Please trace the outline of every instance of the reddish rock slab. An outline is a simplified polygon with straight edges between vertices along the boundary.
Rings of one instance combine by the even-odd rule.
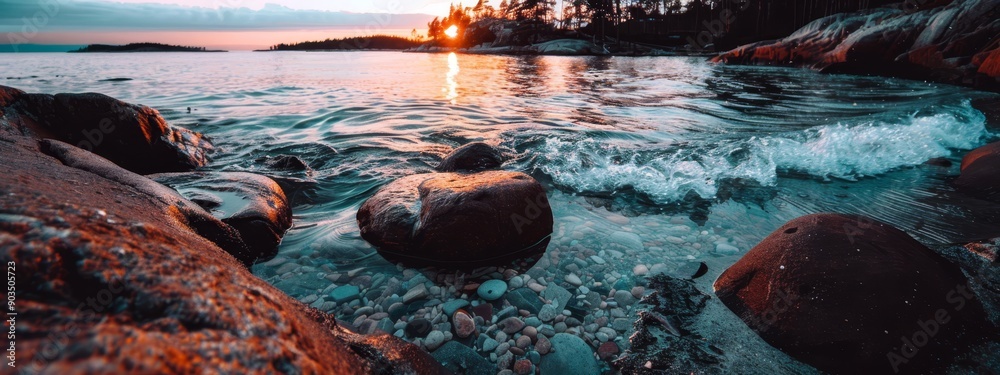
[[[16,267],[16,293],[18,368],[22,373],[91,374],[137,373],[166,374],[217,373],[271,374],[276,373],[316,373],[349,374],[391,373],[394,367],[377,358],[411,359],[414,348],[386,338],[359,338],[333,331],[299,302],[251,274],[240,262],[193,229],[191,209],[183,203],[171,204],[171,190],[109,164],[73,162],[74,147],[65,144],[2,136],[0,140],[0,176],[0,262]],[[416,373],[440,373],[440,366],[432,367]],[[155,185],[169,192],[161,194]]]
[[[996,199],[1000,193],[1000,142],[996,142],[981,147],[969,152],[962,158],[960,176],[954,181],[954,185],[959,189],[970,194],[990,199]]]

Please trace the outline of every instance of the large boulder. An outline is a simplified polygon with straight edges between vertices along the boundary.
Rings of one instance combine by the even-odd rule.
[[[260,175],[238,172],[188,172],[147,175],[150,179],[174,189],[187,199],[199,205],[214,216],[238,231],[248,250],[237,259],[249,266],[256,262],[270,259],[276,255],[278,246],[285,232],[292,226],[292,212],[284,192],[274,180]]]
[[[239,262],[192,227],[190,211],[202,210],[192,203],[188,208],[174,191],[111,164],[79,160],[85,151],[52,140],[44,143],[22,137],[0,137],[0,175],[0,262],[16,269],[15,323],[10,326],[16,336],[17,370],[24,374],[115,373],[189,374],[194,373],[320,373],[345,374],[398,373],[441,373],[441,368],[417,348],[392,337],[359,338],[331,328],[328,320],[249,272]]]
[[[27,94],[13,88],[0,86],[0,126],[7,132],[14,131],[26,136],[58,139],[106,158],[126,169],[140,174],[187,171],[205,165],[213,145],[200,134],[186,129],[169,126],[156,110],[145,106],[126,103],[102,94],[91,93],[79,94]]]
[[[463,268],[502,264],[543,253],[548,244],[553,225],[553,218],[544,189],[536,180],[522,173],[503,171],[486,171],[472,174],[444,173],[417,174],[399,179],[383,187],[373,196],[363,203],[357,215],[361,236],[376,247],[381,255],[387,259],[418,265],[430,265],[453,268]]]
[[[714,284],[716,296],[767,342],[792,356],[825,372],[838,373],[938,373],[960,353],[992,330],[981,303],[968,287],[968,282],[960,269],[898,229],[864,217],[836,214],[815,214],[792,220],[771,234],[719,277]]]
[[[962,159],[960,176],[954,182],[955,186],[961,190],[971,194],[987,198],[996,198],[1000,192],[1000,142],[995,142],[976,149],[966,154]]]
[[[1000,91],[1000,43],[1000,21],[996,18],[1000,9],[1000,2],[992,0],[956,0],[948,2],[920,2],[926,6],[914,10],[903,7],[886,7],[845,14],[837,14],[813,21],[785,38],[742,46],[716,56],[712,61],[725,63],[804,66],[826,71],[862,74],[877,74],[929,80]]]
[[[594,352],[586,342],[579,337],[565,333],[557,333],[550,340],[553,351],[541,358],[539,369],[541,374],[601,374],[600,368],[594,356]]]

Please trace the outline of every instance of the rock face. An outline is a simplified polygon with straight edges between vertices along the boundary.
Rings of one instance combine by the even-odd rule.
[[[993,0],[956,0],[930,3],[920,9],[909,9],[905,7],[873,9],[855,13],[835,15],[816,20],[785,38],[774,41],[765,41],[743,46],[719,55],[712,60],[725,63],[804,66],[826,71],[863,74],[876,74],[917,79],[924,79],[1000,91],[1000,18],[996,17],[1000,9],[1000,3]]]
[[[270,259],[277,254],[277,247],[285,233],[292,225],[292,212],[284,193],[275,181],[263,176],[253,174],[236,172],[191,172],[158,174],[146,176],[155,181],[174,189],[187,199],[199,205],[214,216],[238,231],[243,241],[247,246],[248,252],[237,257],[240,261],[249,266],[255,262]]]
[[[496,149],[484,143],[476,142],[459,147],[443,158],[442,161],[436,169],[441,172],[476,172],[499,169],[504,161],[502,154]]]
[[[965,276],[959,268],[897,229],[864,217],[835,214],[815,214],[792,220],[771,234],[719,277],[714,286],[719,299],[767,342],[792,356],[825,372],[838,373],[934,373],[948,365],[960,352],[992,330],[980,302],[969,290]]]
[[[488,171],[472,174],[446,173],[422,174],[404,177],[385,186],[363,204],[357,215],[362,237],[377,248],[380,254],[387,259],[418,265],[465,268],[489,265],[499,265],[545,252],[553,226],[553,217],[543,188],[536,180],[522,173],[502,171]]]
[[[129,104],[101,94],[28,94],[13,88],[0,86],[0,127],[7,126],[26,136],[57,139],[97,154],[128,170],[141,174],[186,171],[205,165],[212,146],[202,135],[185,129],[169,126],[156,110],[145,106]]]
[[[959,178],[954,181],[955,186],[966,192],[988,198],[997,198],[1000,193],[1000,142],[995,142],[976,149],[970,152],[963,157],[961,164],[961,173]]]
[[[164,374],[213,373],[330,373],[345,374],[414,372],[439,373],[441,368],[416,348],[387,336],[360,338],[330,329],[329,317],[309,309],[252,274],[195,227],[214,221],[222,232],[227,227],[168,188],[117,167],[103,159],[63,143],[0,135],[0,175],[0,262],[15,265],[17,278],[16,327],[19,372],[26,373],[160,373]]]

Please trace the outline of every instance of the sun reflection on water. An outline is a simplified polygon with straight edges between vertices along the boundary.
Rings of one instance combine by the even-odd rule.
[[[446,94],[446,99],[450,101],[451,104],[456,104],[458,95],[457,88],[458,90],[458,83],[456,79],[459,72],[460,72],[457,54],[451,51],[448,56],[448,71],[446,75],[446,86],[442,89]]]

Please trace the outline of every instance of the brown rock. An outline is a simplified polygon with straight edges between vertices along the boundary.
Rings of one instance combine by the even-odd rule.
[[[1000,192],[1000,142],[995,142],[971,151],[963,157],[961,164],[961,172],[959,178],[954,181],[955,186],[965,192],[987,198],[995,198]]]
[[[895,228],[864,217],[835,214],[815,214],[792,220],[771,234],[719,277],[715,283],[716,296],[769,344],[822,371],[836,373],[916,373],[941,371],[962,350],[980,339],[989,330],[982,304],[967,288],[967,280],[959,268]],[[901,351],[906,342],[919,342],[919,355]]]
[[[532,178],[522,173],[501,171],[487,171],[473,174],[443,173],[422,174],[404,177],[385,186],[363,204],[357,215],[361,236],[376,247],[381,255],[387,259],[417,265],[428,265],[452,268],[463,268],[508,264],[512,261],[540,255],[547,247],[553,224],[552,214],[543,187]]]
[[[460,338],[466,338],[477,332],[475,322],[470,314],[463,310],[459,309],[452,315],[452,323],[456,336]]]
[[[475,142],[457,148],[444,157],[442,161],[436,169],[441,172],[464,172],[468,173],[499,169],[504,160],[502,155],[498,150],[493,147],[481,142]]]
[[[76,154],[86,152],[55,141],[41,143],[25,138],[1,137],[0,142],[0,175],[0,262],[16,264],[18,295],[17,341],[19,370],[28,373],[146,373],[169,374],[212,373],[317,373],[360,374],[378,372],[440,372],[440,368],[410,345],[384,335],[361,338],[336,330],[329,316],[313,311],[253,275],[236,260],[194,228],[193,218],[220,223],[202,210],[161,185],[121,169],[94,155],[90,161]]]
[[[601,360],[607,360],[611,358],[615,355],[619,353],[620,350],[617,345],[613,342],[603,342],[599,347],[597,351],[598,355]]]

